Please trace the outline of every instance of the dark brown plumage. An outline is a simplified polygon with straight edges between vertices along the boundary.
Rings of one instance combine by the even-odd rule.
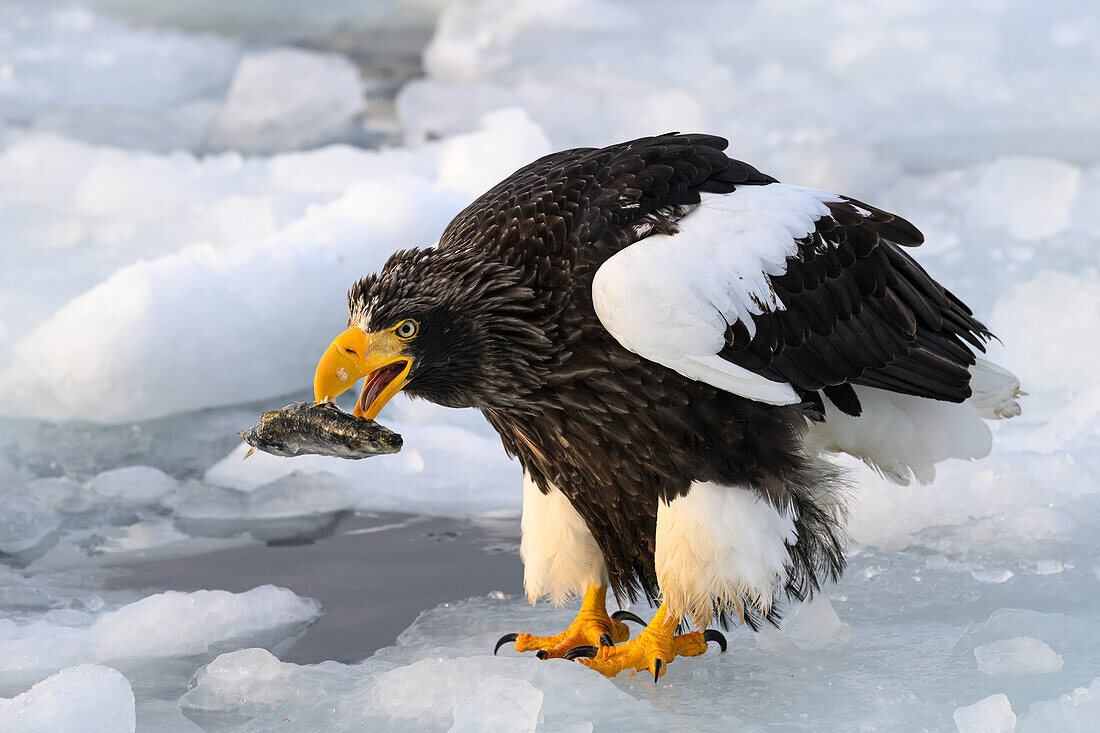
[[[362,279],[349,293],[350,322],[378,330],[412,317],[422,325],[411,351],[416,358],[405,391],[444,405],[478,407],[540,487],[556,486],[586,521],[604,555],[616,593],[657,597],[653,536],[658,500],[683,495],[695,480],[750,487],[778,507],[795,509],[798,540],[790,552],[786,592],[800,599],[843,570],[842,531],[821,495],[837,491],[837,476],[820,459],[808,457],[801,444],[807,418],[822,419],[821,390],[843,411],[857,415],[860,408],[852,383],[955,402],[967,398],[972,351],[989,333],[960,301],[935,282],[899,247],[919,245],[922,235],[905,220],[849,198],[833,204],[812,233],[799,241],[785,273],[770,280],[786,309],[756,316],[754,336],[739,321],[729,327],[721,357],[770,379],[790,383],[806,402],[787,406],[763,404],[686,377],[627,350],[611,336],[594,313],[591,282],[597,269],[617,251],[655,233],[672,233],[705,193],[727,194],[742,186],[766,186],[776,180],[723,153],[727,141],[713,136],[668,134],[598,149],[569,150],[544,157],[514,173],[455,217],[434,249],[398,252],[379,274]],[[762,615],[749,604],[746,618],[755,625]]]

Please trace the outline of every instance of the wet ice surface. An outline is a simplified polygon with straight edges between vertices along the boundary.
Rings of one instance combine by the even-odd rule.
[[[0,657],[0,730],[150,730],[489,730],[837,730],[1090,731],[1100,716],[1100,390],[1095,383],[1100,327],[1100,197],[1098,8],[1080,2],[900,5],[882,2],[685,4],[672,14],[661,2],[546,3],[492,0],[454,4],[415,2],[265,4],[101,2],[6,2],[0,12]],[[730,136],[732,153],[785,180],[846,192],[907,216],[927,234],[918,259],[971,305],[1002,339],[991,355],[1017,373],[1028,392],[1022,417],[995,427],[995,452],[982,462],[941,464],[932,486],[895,487],[849,461],[855,485],[849,573],[811,605],[789,610],[782,631],[731,631],[729,653],[674,662],[660,685],[627,676],[607,682],[577,665],[487,654],[503,632],[559,632],[576,611],[523,603],[516,543],[519,473],[479,415],[395,399],[381,418],[406,438],[402,453],[359,461],[245,455],[236,433],[263,412],[303,397],[316,358],[344,324],[344,290],[396,248],[433,243],[452,214],[513,169],[556,148],[607,143],[674,128]],[[434,26],[418,80],[418,53]]]

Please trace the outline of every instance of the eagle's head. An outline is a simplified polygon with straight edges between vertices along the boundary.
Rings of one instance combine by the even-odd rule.
[[[520,271],[466,248],[431,248],[400,251],[391,256],[381,271],[355,282],[348,294],[349,316],[348,329],[336,337],[320,360],[314,378],[315,397],[318,402],[331,400],[366,377],[354,414],[374,419],[385,404],[399,391],[450,407],[505,408],[516,404],[542,382],[552,347],[540,320],[532,289],[520,285]]]

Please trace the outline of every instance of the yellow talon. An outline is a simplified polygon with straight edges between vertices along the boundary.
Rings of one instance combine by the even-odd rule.
[[[606,611],[606,586],[593,586],[588,587],[584,595],[581,608],[574,620],[564,632],[551,636],[536,636],[529,634],[506,635],[498,643],[498,647],[507,640],[514,640],[514,648],[519,652],[537,651],[540,658],[561,658],[572,649],[579,646],[602,646],[600,637],[607,635],[613,645],[628,640],[631,633],[624,623],[610,618]]]
[[[661,606],[650,623],[636,638],[618,646],[600,648],[592,659],[581,658],[576,660],[609,677],[614,676],[626,669],[637,671],[648,670],[656,680],[665,673],[667,666],[678,656],[699,656],[707,651],[707,640],[702,632],[695,632],[679,635],[675,634],[679,621],[668,617],[665,607]]]

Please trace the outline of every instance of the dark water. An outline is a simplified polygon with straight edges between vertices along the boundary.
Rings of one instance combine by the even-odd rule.
[[[485,594],[494,590],[518,594],[522,589],[522,567],[518,554],[518,520],[483,522],[393,514],[369,514],[351,515],[340,520],[331,536],[304,542],[258,543],[197,556],[128,566],[108,586],[113,589],[136,588],[145,591],[219,589],[240,592],[268,583],[288,588],[298,594],[320,600],[326,614],[281,658],[299,664],[333,661],[357,662],[381,647],[393,644],[398,634],[411,624],[419,612],[447,601]]]

